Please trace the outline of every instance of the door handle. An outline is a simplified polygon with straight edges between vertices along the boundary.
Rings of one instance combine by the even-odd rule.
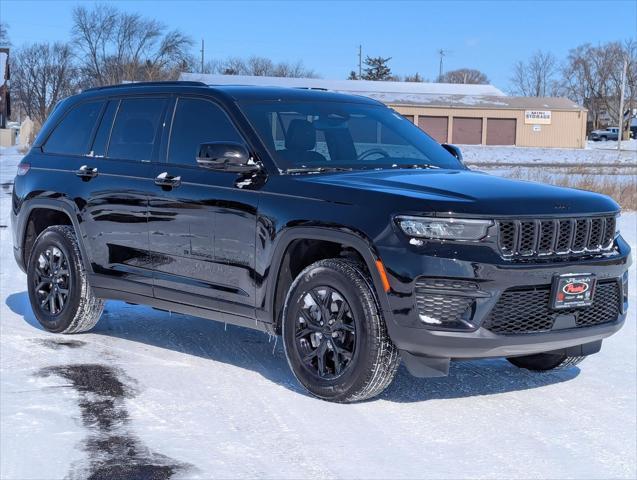
[[[155,184],[159,186],[175,188],[180,186],[181,182],[181,176],[172,176],[165,172],[160,173],[155,179]]]
[[[96,177],[98,174],[98,169],[95,167],[88,167],[87,165],[83,165],[76,171],[76,175],[84,179],[90,179]]]

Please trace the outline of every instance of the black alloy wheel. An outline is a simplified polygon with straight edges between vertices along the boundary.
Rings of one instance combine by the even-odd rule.
[[[103,312],[104,301],[95,296],[82,261],[81,249],[73,227],[69,225],[54,225],[47,228],[36,238],[27,263],[27,272],[29,300],[34,314],[39,323],[48,331],[56,333],[78,333],[87,331],[94,327]]]
[[[323,379],[331,380],[341,375],[351,363],[356,347],[356,328],[351,308],[341,293],[329,286],[319,286],[311,289],[302,297],[303,304],[298,311],[295,334],[296,346],[301,356],[304,366],[313,374]]]
[[[35,266],[35,273],[33,277],[34,287],[39,308],[47,315],[55,317],[60,314],[66,306],[72,281],[67,257],[61,249],[52,244],[39,254]]]
[[[296,379],[312,394],[322,399],[337,402],[352,402],[366,400],[379,394],[392,382],[399,364],[398,351],[389,337],[382,313],[377,300],[368,271],[363,264],[344,258],[331,258],[318,261],[308,266],[297,275],[287,293],[282,316],[282,333],[285,352],[288,363]]]

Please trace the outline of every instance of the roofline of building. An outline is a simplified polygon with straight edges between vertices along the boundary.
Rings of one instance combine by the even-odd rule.
[[[434,109],[477,110],[512,110],[516,111],[525,110],[540,110],[526,107],[496,106],[481,106],[465,105],[461,106],[453,104],[436,105],[416,103],[386,102],[386,105],[392,107],[404,107],[427,108]],[[562,108],[545,107],[548,109],[555,112],[561,111],[566,112],[588,112],[588,108],[577,106],[579,107],[570,109],[561,107]]]

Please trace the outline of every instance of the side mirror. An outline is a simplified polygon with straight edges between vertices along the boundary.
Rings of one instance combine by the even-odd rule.
[[[460,148],[455,145],[451,144],[444,143],[440,145],[446,149],[449,153],[459,160],[462,164],[463,162],[463,156]]]
[[[259,166],[253,159],[244,145],[234,142],[212,142],[199,145],[196,159],[199,166],[209,169],[233,172],[244,173],[258,170]]]

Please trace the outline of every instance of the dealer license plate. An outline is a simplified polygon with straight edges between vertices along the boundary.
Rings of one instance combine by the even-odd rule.
[[[552,308],[557,309],[575,308],[588,306],[592,305],[596,281],[595,276],[591,274],[567,274],[554,277],[553,286],[552,284],[551,303]]]

